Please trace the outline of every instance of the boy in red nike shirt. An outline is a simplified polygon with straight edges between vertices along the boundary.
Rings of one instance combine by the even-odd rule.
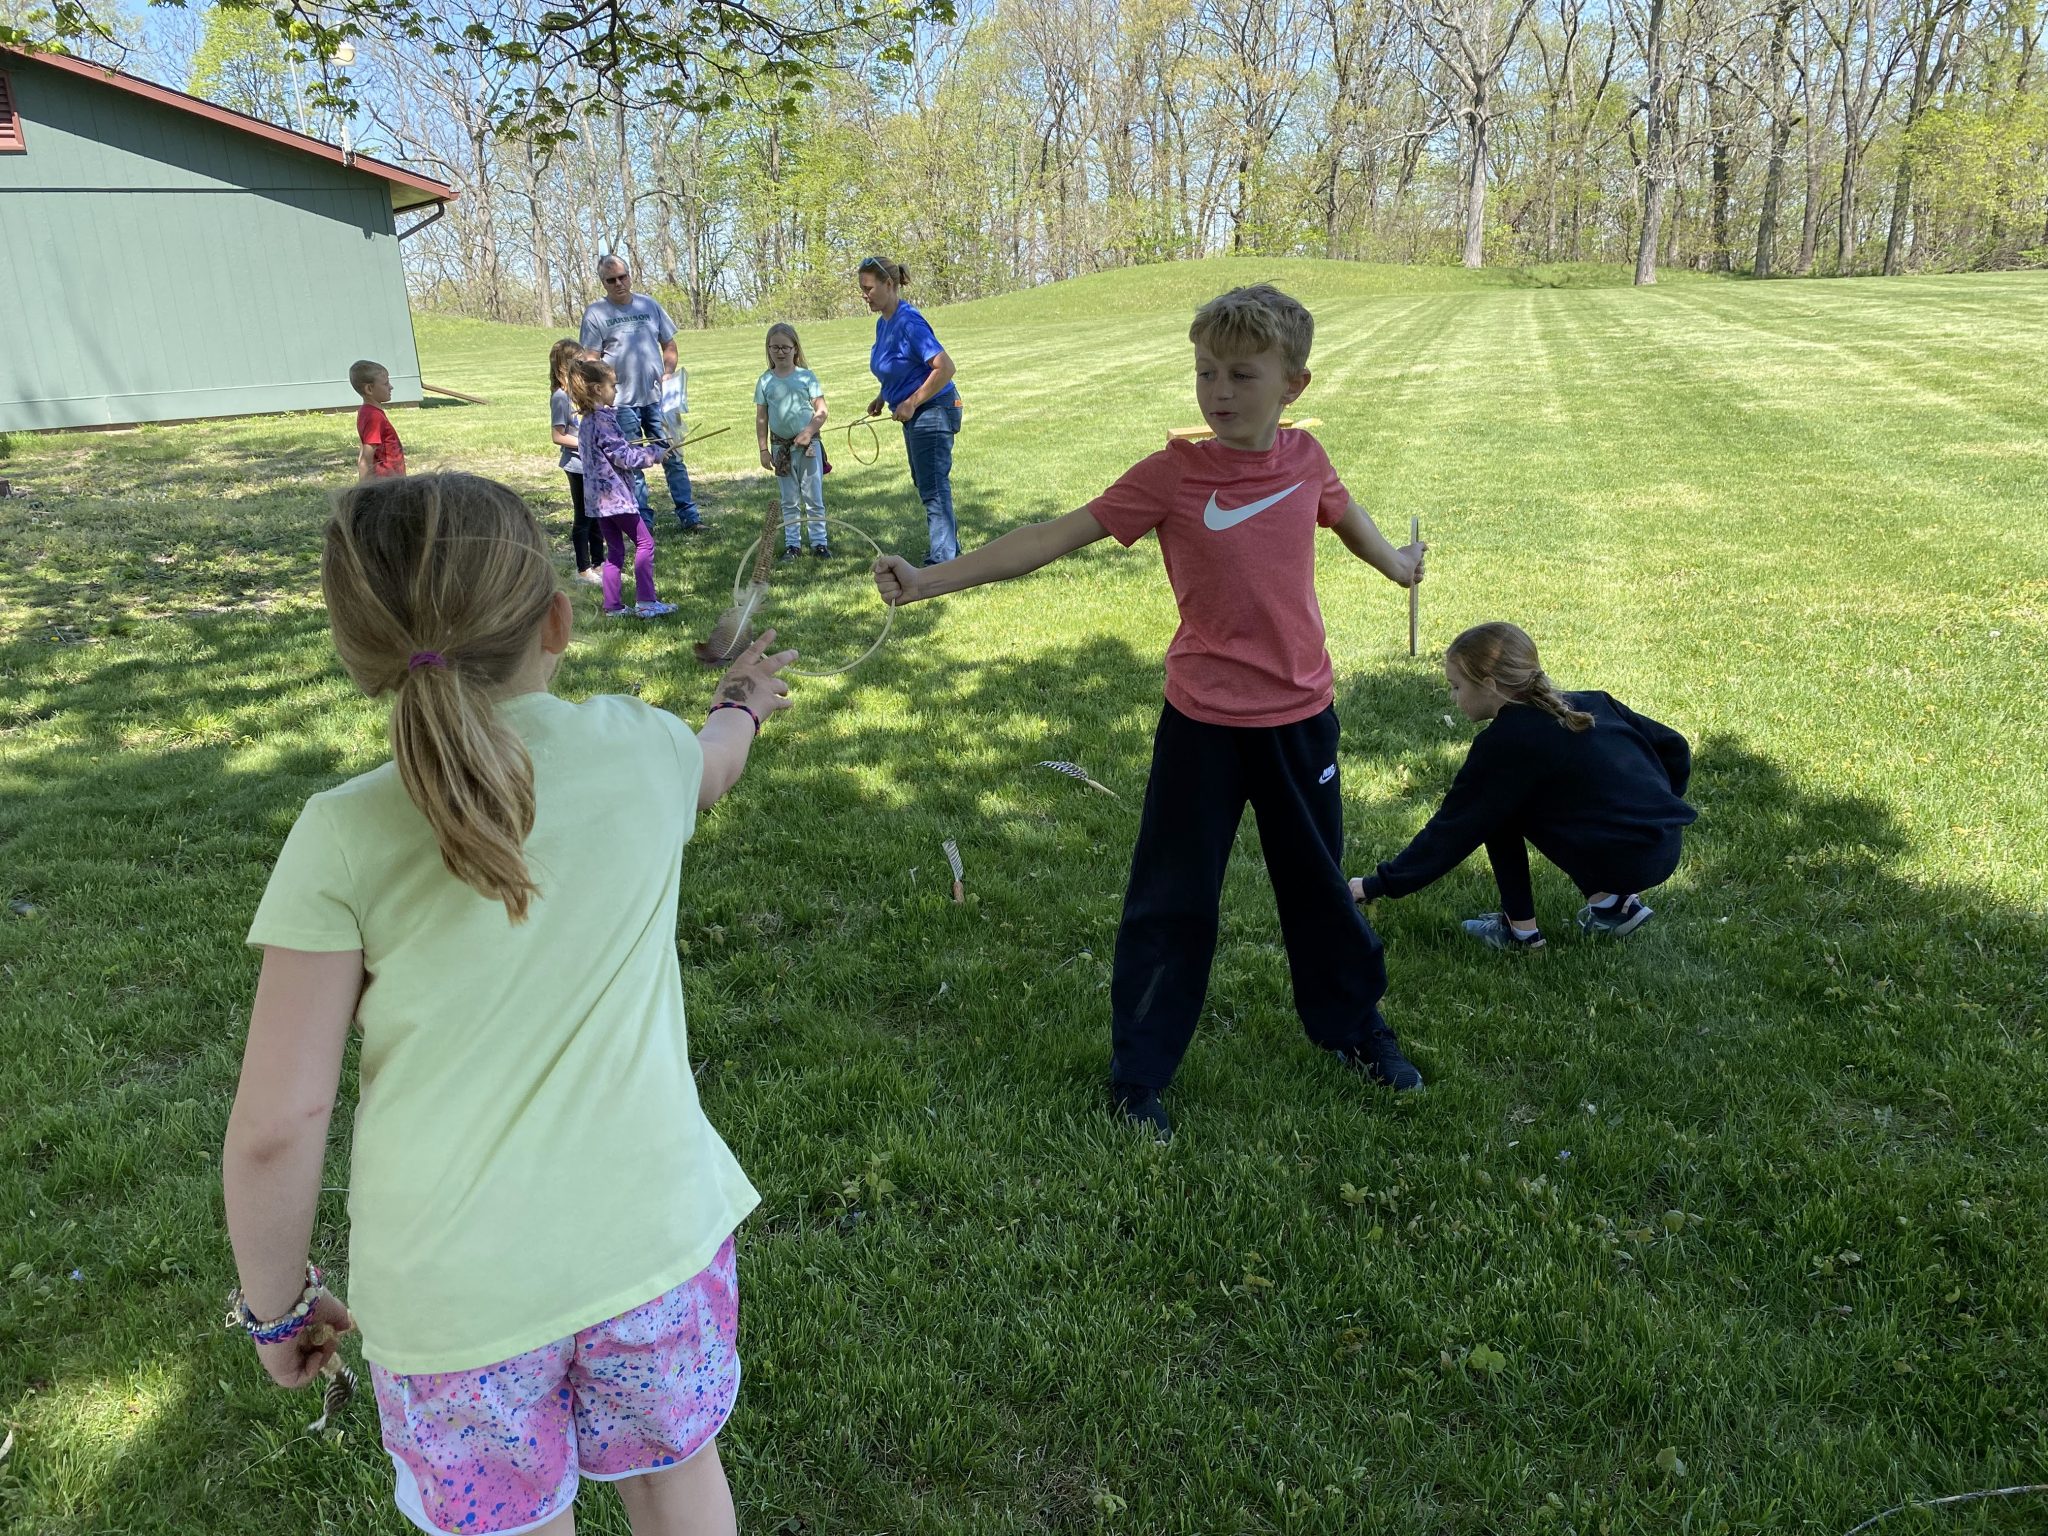
[[[1201,308],[1193,323],[1197,399],[1214,440],[1176,443],[1142,461],[1089,505],[1057,519],[1017,529],[954,561],[920,570],[891,555],[875,562],[877,587],[893,603],[914,601],[1020,575],[1108,535],[1127,546],[1155,530],[1182,622],[1167,652],[1164,704],[1117,943],[1112,982],[1112,1103],[1126,1117],[1167,1136],[1171,1127],[1160,1100],[1190,1042],[1206,992],[1226,863],[1245,802],[1252,802],[1283,928],[1298,1014],[1310,1039],[1392,1090],[1423,1085],[1376,1007],[1387,986],[1380,942],[1351,896],[1344,872],[1332,671],[1314,587],[1314,532],[1330,526],[1350,551],[1402,587],[1422,579],[1423,545],[1393,548],[1339,480],[1320,444],[1304,432],[1278,429],[1279,414],[1306,389],[1313,320],[1303,305],[1265,284],[1228,292]]]

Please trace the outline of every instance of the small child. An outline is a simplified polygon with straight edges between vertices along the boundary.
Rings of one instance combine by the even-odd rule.
[[[1467,629],[1447,649],[1443,670],[1453,698],[1468,719],[1493,723],[1477,737],[1440,808],[1404,851],[1352,886],[1356,899],[1396,898],[1422,889],[1451,871],[1483,843],[1502,899],[1501,911],[1462,921],[1463,930],[1482,943],[1505,951],[1542,949],[1525,844],[1531,844],[1575,882],[1588,900],[1576,916],[1584,933],[1626,936],[1653,916],[1640,893],[1667,880],[1679,862],[1683,829],[1698,813],[1682,799],[1690,774],[1690,749],[1681,734],[1597,691],[1560,694],[1543,670],[1533,640],[1513,623],[1493,622]]]
[[[578,580],[591,584],[601,584],[600,568],[604,561],[601,535],[585,509],[583,469],[578,434],[579,417],[567,388],[567,366],[587,354],[575,338],[562,338],[551,347],[549,366],[551,389],[551,436],[559,451],[559,463],[567,479],[572,505],[572,543]]]
[[[1165,696],[1113,964],[1111,1104],[1127,1118],[1164,1137],[1172,1131],[1160,1099],[1189,1045],[1205,997],[1228,858],[1247,799],[1253,807],[1280,915],[1298,1015],[1309,1038],[1375,1083],[1399,1091],[1423,1085],[1377,1008],[1387,983],[1380,942],[1345,887],[1332,668],[1314,588],[1315,532],[1329,526],[1350,552],[1404,588],[1422,578],[1423,546],[1392,547],[1344,487],[1319,443],[1305,432],[1277,429],[1281,411],[1306,389],[1314,319],[1298,301],[1262,284],[1215,298],[1194,316],[1195,394],[1214,440],[1177,442],[1142,461],[1090,504],[1061,518],[1017,529],[962,557],[920,570],[891,555],[875,562],[882,597],[904,603],[1020,575],[1107,535],[1128,546],[1155,530],[1182,621],[1165,657]]]
[[[812,554],[821,558],[830,556],[823,506],[823,458],[819,435],[828,417],[824,393],[818,378],[807,368],[797,332],[787,323],[776,323],[767,332],[766,349],[769,368],[756,382],[757,434],[762,465],[777,475],[783,515],[786,560],[799,556],[804,514],[808,514]]]
[[[310,798],[284,844],[248,936],[264,953],[222,1162],[226,1215],[241,1285],[229,1303],[279,1385],[306,1385],[334,1355],[334,1335],[360,1326],[401,1511],[430,1533],[568,1530],[580,1475],[617,1482],[636,1536],[734,1531],[733,1505],[716,1446],[739,1384],[733,1232],[759,1198],[699,1105],[673,936],[685,850],[699,816],[739,781],[764,717],[788,706],[779,672],[795,653],[765,656],[766,634],[730,668],[700,728],[627,696],[567,702],[549,691],[574,622],[543,528],[515,491],[476,476],[436,474],[343,492],[325,532],[321,581],[340,660],[366,695],[391,697],[392,761]],[[307,1259],[344,1057],[360,1032],[360,1087],[350,1151],[348,1305],[325,1291]],[[599,836],[591,832],[591,785],[621,786]]]
[[[359,359],[349,370],[350,385],[364,401],[357,411],[356,422],[360,445],[358,461],[358,484],[374,479],[403,477],[407,471],[402,443],[388,415],[382,408],[392,397],[392,388],[387,368],[373,361]]]
[[[633,484],[624,474],[658,464],[669,450],[663,442],[640,444],[627,441],[616,419],[616,374],[610,365],[588,356],[572,360],[567,369],[568,392],[581,417],[578,428],[579,455],[583,464],[586,502],[603,538],[605,556],[601,576],[604,614],[616,616],[626,613],[622,592],[625,539],[634,540],[635,616],[645,619],[674,613],[674,605],[657,601],[653,572],[654,542],[651,529],[640,515]]]

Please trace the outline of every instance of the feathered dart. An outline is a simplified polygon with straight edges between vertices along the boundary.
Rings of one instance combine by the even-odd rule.
[[[1049,760],[1039,762],[1037,766],[1054,771],[1076,780],[1088,787],[1112,798],[1120,798],[1116,793],[1088,775],[1086,771],[1076,764],[1070,762]]]

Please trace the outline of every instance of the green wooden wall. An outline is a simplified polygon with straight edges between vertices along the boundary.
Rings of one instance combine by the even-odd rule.
[[[173,420],[354,405],[346,369],[359,357],[388,366],[397,402],[420,399],[419,371],[387,182],[29,60],[1,57],[23,125],[27,153],[0,155],[0,431]]]

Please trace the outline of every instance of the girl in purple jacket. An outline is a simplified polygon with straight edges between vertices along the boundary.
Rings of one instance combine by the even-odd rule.
[[[657,601],[653,572],[654,541],[651,531],[639,514],[633,489],[621,472],[649,468],[660,462],[667,451],[666,445],[630,443],[618,426],[615,408],[617,389],[615,370],[601,360],[579,359],[568,367],[568,391],[581,417],[578,428],[579,451],[583,466],[585,503],[603,539],[605,555],[601,576],[603,612],[612,617],[630,612],[643,620],[673,613],[676,606]],[[635,607],[626,610],[622,597],[624,547],[628,537],[634,541]]]

